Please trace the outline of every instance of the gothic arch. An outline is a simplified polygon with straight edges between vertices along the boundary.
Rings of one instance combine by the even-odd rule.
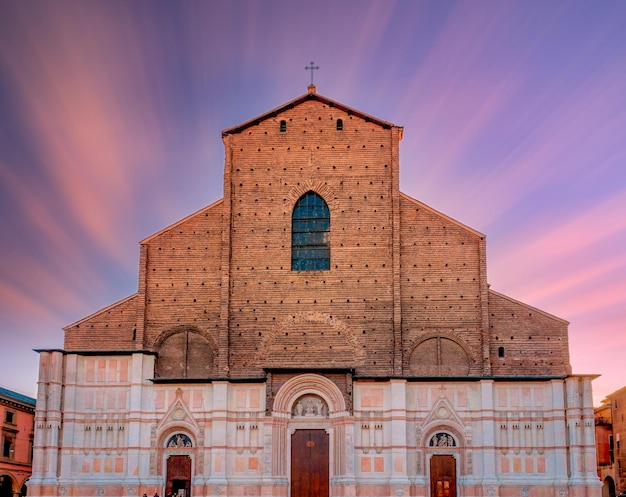
[[[311,191],[319,195],[327,204],[331,212],[331,218],[332,216],[332,211],[336,208],[337,204],[336,196],[334,192],[325,182],[317,180],[307,180],[292,188],[286,196],[284,204],[284,214],[290,216],[297,201],[307,192]]]
[[[345,401],[338,387],[330,380],[320,375],[314,374],[303,374],[290,379],[282,385],[275,397],[273,406],[273,414],[282,417],[290,417],[294,407],[294,403],[305,394],[310,394],[317,395],[323,399],[328,407],[328,416],[332,417],[346,412],[346,406]]]

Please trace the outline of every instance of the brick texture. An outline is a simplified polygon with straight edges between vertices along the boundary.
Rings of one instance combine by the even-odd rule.
[[[66,350],[153,350],[184,366],[163,368],[162,374],[196,374],[217,378],[264,378],[268,369],[350,370],[360,377],[563,375],[569,371],[567,322],[487,289],[484,235],[399,192],[398,150],[402,129],[312,94],[223,133],[225,152],[224,198],[141,242],[139,293],[64,329]],[[330,271],[291,271],[291,213],[298,198],[311,189],[321,196],[330,208]],[[337,382],[348,397],[346,379],[339,373]],[[287,378],[278,375],[274,387]],[[337,130],[337,120],[343,120],[343,129]],[[203,362],[189,369],[184,364]]]

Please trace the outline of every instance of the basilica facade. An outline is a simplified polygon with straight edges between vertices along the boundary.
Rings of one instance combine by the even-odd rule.
[[[139,284],[137,292],[65,328],[63,350],[41,350],[33,470],[27,489],[32,496],[122,496],[151,495],[259,497],[402,496],[455,497],[581,497],[601,495],[596,471],[591,376],[573,374],[569,365],[568,322],[491,289],[487,281],[486,236],[399,191],[399,149],[403,128],[318,94],[313,84],[305,94],[222,133],[225,150],[224,197],[140,242]]]

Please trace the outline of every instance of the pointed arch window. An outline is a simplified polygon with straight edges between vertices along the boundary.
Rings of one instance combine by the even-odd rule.
[[[326,270],[330,269],[330,244],[329,240],[330,226],[330,212],[326,203],[316,192],[308,191],[296,202],[292,215],[292,270],[303,271]]]

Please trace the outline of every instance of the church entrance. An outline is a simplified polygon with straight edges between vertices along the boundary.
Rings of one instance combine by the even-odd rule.
[[[324,429],[297,429],[291,437],[291,497],[329,497],[329,436]]]
[[[456,468],[454,456],[449,455],[433,455],[430,461],[430,486],[431,488],[430,497],[456,497]]]
[[[186,455],[172,455],[167,460],[167,472],[166,495],[170,494],[173,495],[178,494],[179,497],[190,497],[191,479],[191,458]]]

